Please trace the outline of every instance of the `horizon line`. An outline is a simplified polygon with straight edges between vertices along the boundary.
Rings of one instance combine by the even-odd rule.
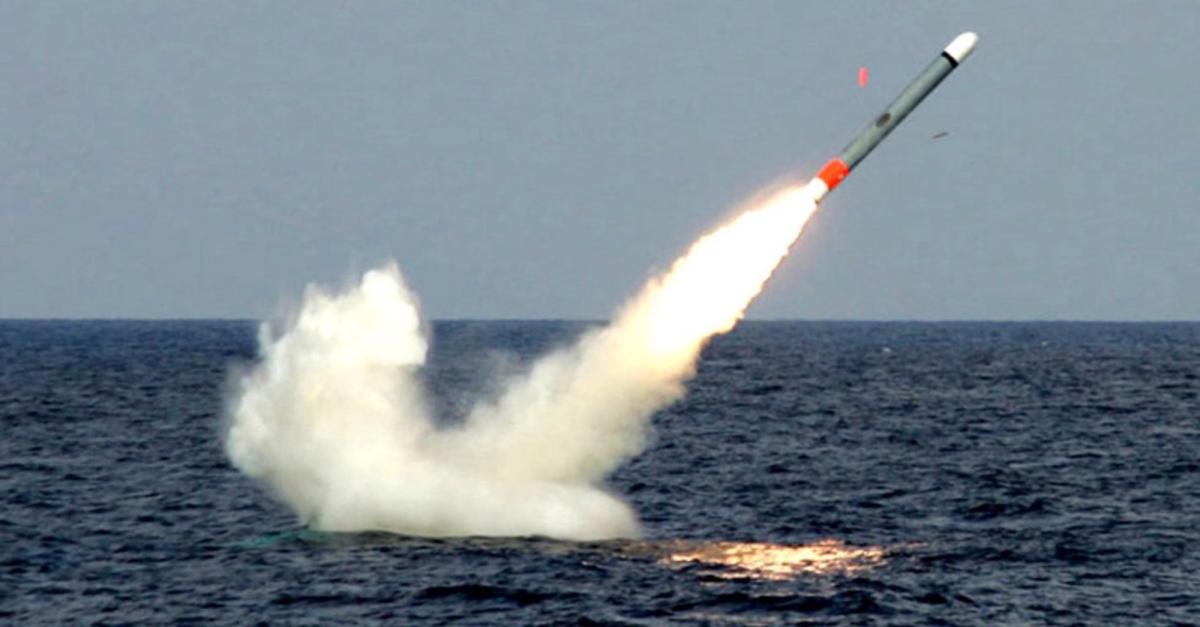
[[[1061,323],[1086,324],[1200,324],[1200,319],[1146,318],[1142,319],[1058,318],[830,318],[798,318],[750,318],[739,321],[738,325],[760,323],[833,323],[870,324],[893,323],[930,324],[1017,324],[1040,323],[1046,324]],[[247,317],[211,317],[189,316],[165,317],[101,316],[6,317],[0,316],[0,323],[9,322],[248,322],[252,323],[278,320]],[[535,317],[530,318],[508,317],[442,317],[423,319],[427,323],[455,323],[466,322],[489,323],[504,323],[523,322],[604,324],[612,320],[599,318]]]

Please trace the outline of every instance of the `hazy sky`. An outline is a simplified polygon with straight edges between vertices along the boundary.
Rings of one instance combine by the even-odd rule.
[[[0,3],[0,317],[270,317],[309,282],[341,284],[358,272],[394,257],[433,318],[603,318],[746,197],[774,181],[809,178],[961,30],[981,35],[977,51],[827,200],[750,314],[758,318],[911,319],[1200,319],[1200,2],[295,2],[8,2]],[[863,64],[872,72],[867,89],[855,83]]]

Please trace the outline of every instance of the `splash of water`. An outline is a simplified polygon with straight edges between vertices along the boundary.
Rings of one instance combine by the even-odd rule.
[[[506,383],[500,396],[479,401],[461,426],[440,429],[431,418],[417,375],[429,351],[416,303],[394,263],[366,273],[359,286],[336,296],[310,286],[299,313],[277,333],[267,324],[260,331],[261,362],[240,376],[226,404],[230,418],[225,447],[233,463],[246,474],[261,480],[309,526],[332,531],[381,530],[420,535],[538,535],[579,540],[637,536],[637,518],[623,500],[603,486],[608,474],[644,448],[651,414],[682,396],[703,345],[711,336],[732,330],[817,207],[810,191],[797,185],[777,192],[696,241],[664,274],[650,280],[607,326],[584,334],[574,345],[539,358],[527,372]]]

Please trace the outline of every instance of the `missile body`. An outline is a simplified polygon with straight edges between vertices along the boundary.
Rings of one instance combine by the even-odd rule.
[[[809,183],[817,203],[833,189],[931,92],[973,51],[978,39],[974,32],[965,32],[955,38],[901,93],[873,122],[859,132],[837,157],[829,161]]]

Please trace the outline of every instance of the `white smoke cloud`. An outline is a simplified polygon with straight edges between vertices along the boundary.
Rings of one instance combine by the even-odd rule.
[[[702,238],[662,276],[651,280],[608,326],[586,333],[573,345],[538,359],[527,372],[506,383],[500,396],[479,401],[461,426],[438,427],[431,417],[417,374],[427,358],[428,344],[415,301],[394,263],[366,273],[359,286],[334,296],[310,286],[299,314],[276,334],[266,325],[260,333],[261,362],[242,376],[228,402],[227,452],[238,469],[268,485],[306,524],[332,531],[380,530],[419,535],[539,535],[580,540],[638,536],[640,525],[627,503],[604,487],[605,477],[644,448],[651,414],[681,397],[706,339],[732,329],[782,258],[816,206],[804,188],[792,187],[777,193]]]

